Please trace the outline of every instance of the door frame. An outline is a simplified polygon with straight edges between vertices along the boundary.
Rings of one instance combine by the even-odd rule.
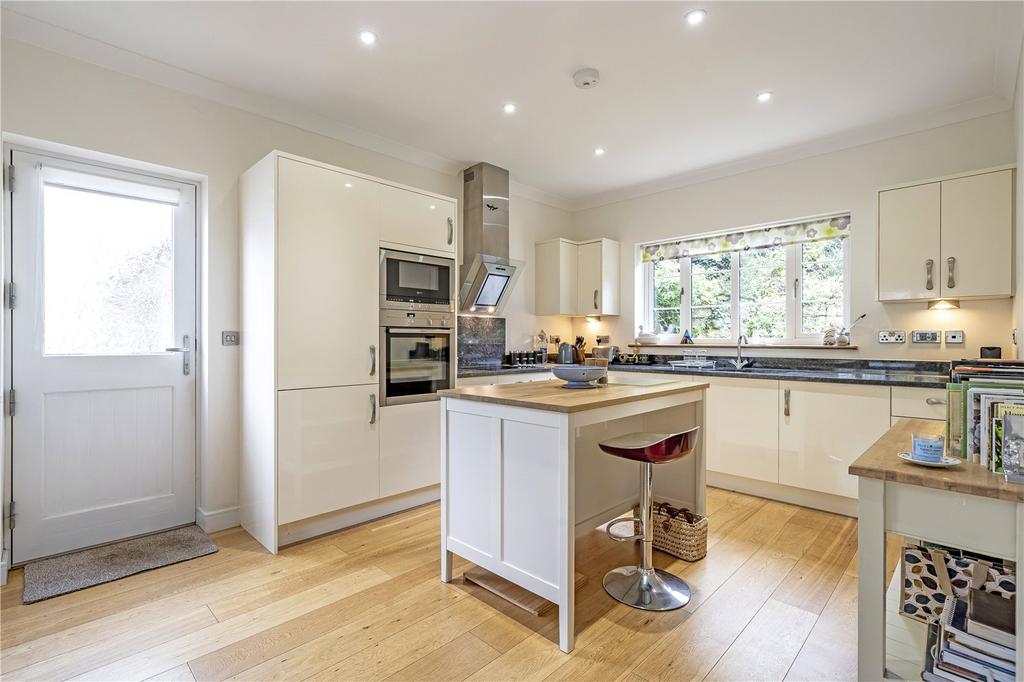
[[[6,174],[12,151],[32,153],[113,170],[148,176],[194,186],[196,194],[195,211],[195,342],[193,367],[196,375],[195,424],[195,519],[200,516],[201,464],[206,458],[206,435],[204,415],[206,411],[206,358],[205,347],[208,342],[204,314],[207,310],[203,271],[206,260],[204,256],[208,233],[207,222],[208,209],[207,176],[147,162],[11,133],[3,132],[2,140],[2,164],[4,176],[2,191],[2,258],[0,262],[0,282],[2,290],[3,325],[0,334],[0,354],[2,358],[2,375],[0,381],[1,432],[3,457],[0,473],[2,512],[0,556],[0,585],[6,584],[8,571],[12,566],[12,535],[9,523],[9,512],[13,497],[13,451],[12,420],[7,403],[13,373],[12,311],[7,305],[7,288],[13,265],[11,240],[13,225],[11,194],[8,190]]]

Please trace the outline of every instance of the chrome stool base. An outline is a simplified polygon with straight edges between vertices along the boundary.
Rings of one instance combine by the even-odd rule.
[[[666,611],[681,608],[690,601],[691,593],[689,585],[679,577],[660,569],[645,569],[635,566],[623,566],[610,571],[604,576],[603,584],[606,591],[610,596],[622,603],[637,609],[653,611]]]

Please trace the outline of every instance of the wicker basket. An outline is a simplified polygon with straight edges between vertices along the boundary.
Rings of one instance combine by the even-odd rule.
[[[687,561],[693,562],[703,559],[707,552],[708,518],[683,509],[676,509],[666,502],[656,503],[654,509],[653,547]],[[639,506],[635,506],[634,516],[639,517]]]

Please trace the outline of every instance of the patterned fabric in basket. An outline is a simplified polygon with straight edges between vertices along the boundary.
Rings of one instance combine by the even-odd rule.
[[[910,618],[927,623],[935,623],[941,614],[947,595],[965,598],[972,587],[1010,599],[1016,594],[1015,576],[1012,570],[998,562],[964,556],[954,556],[942,549],[913,546],[905,546],[902,553],[901,570],[902,574],[901,613]]]
[[[666,502],[655,503],[654,510],[653,546],[657,549],[687,561],[693,562],[705,558],[707,551],[707,543],[708,521],[707,517],[693,513],[688,510],[674,508]],[[635,506],[634,516],[639,517],[639,506]]]

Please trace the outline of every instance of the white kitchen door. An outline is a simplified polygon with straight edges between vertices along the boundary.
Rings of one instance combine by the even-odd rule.
[[[10,154],[14,179],[11,197],[11,269],[15,298],[11,314],[13,412],[12,433],[13,561],[17,563],[190,523],[195,521],[196,377],[196,187],[190,184],[15,150]]]

